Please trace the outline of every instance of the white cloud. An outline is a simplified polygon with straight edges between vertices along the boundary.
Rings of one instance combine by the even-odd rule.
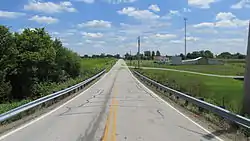
[[[101,33],[92,33],[84,32],[81,34],[85,37],[90,38],[99,38],[103,37],[103,34]]]
[[[78,24],[78,27],[81,27],[79,28],[84,27],[99,28],[110,28],[111,26],[111,22],[107,21],[99,20],[92,20],[94,21],[89,21],[85,23]]]
[[[19,31],[17,32],[21,33],[26,29],[28,28],[21,28],[17,30]],[[30,28],[30,27],[27,29],[34,30],[36,29],[34,28]]]
[[[180,16],[180,12],[176,10],[170,10],[169,13],[169,15],[175,15]]]
[[[38,22],[39,23],[53,24],[58,22],[59,20],[55,18],[51,17],[43,16],[34,15],[36,16],[31,17],[29,20]]]
[[[187,39],[185,40],[190,41],[197,41],[201,38],[190,36],[185,38]]]
[[[187,8],[183,8],[183,12],[186,13],[191,12],[191,9]]]
[[[76,1],[88,3],[90,4],[95,2],[95,0],[76,0]]]
[[[59,35],[61,33],[57,32],[53,32],[50,34],[55,35]]]
[[[151,5],[147,8],[154,11],[155,12],[159,12],[160,10],[159,6],[155,4]]]
[[[128,7],[126,8],[122,8],[124,9],[118,11],[117,10],[118,14],[125,15],[135,18],[135,19],[146,20],[153,19],[157,19],[161,17],[148,10],[142,10],[136,9],[133,7]]]
[[[198,24],[192,26],[194,27],[198,27],[196,28],[203,27],[212,27],[216,24],[215,23],[205,22],[201,23]]]
[[[70,44],[66,42],[62,42],[63,46],[69,46]]]
[[[210,4],[217,2],[219,0],[188,0],[188,4],[195,7],[202,8],[207,9],[205,8],[210,8]]]
[[[220,42],[244,42],[244,39],[240,38],[217,38],[219,39],[215,39],[211,41],[216,43],[217,41],[217,43]]]
[[[250,8],[250,0],[240,0],[239,2],[231,6],[232,9],[237,9],[246,8]]]
[[[93,43],[93,41],[88,39],[84,41],[87,43]]]
[[[177,36],[173,34],[161,34],[157,33],[156,35],[155,33],[155,37],[166,39],[170,39],[178,37]]]
[[[208,22],[200,23],[192,26],[195,27],[222,27],[226,28],[235,27],[239,27],[246,26],[248,24],[248,20],[241,20],[236,17],[236,16],[229,12],[228,13],[222,12],[221,12],[217,14],[215,20],[216,18],[216,22]]]
[[[185,41],[179,40],[171,40],[170,43],[179,44],[184,42]]]
[[[105,2],[112,4],[128,3],[132,3],[138,0],[102,0]],[[97,0],[76,0],[74,1],[84,2],[90,4],[95,2]]]
[[[132,3],[138,0],[104,0],[107,1],[109,3],[114,4],[127,3]]]
[[[28,10],[41,12],[48,13],[52,13],[69,12],[75,12],[77,11],[73,6],[71,2],[67,1],[62,2],[58,3],[48,2],[32,1],[28,1],[30,2],[26,5],[24,5],[24,10]]]
[[[234,18],[236,18],[236,16],[229,12],[221,12],[216,15],[216,20],[230,20]]]
[[[2,11],[0,9],[0,17],[3,18],[15,18],[26,15],[25,13],[16,12]]]

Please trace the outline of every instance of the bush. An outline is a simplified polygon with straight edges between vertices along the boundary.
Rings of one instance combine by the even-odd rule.
[[[26,29],[21,33],[11,33],[7,27],[0,26],[0,82],[0,102],[4,102],[6,100],[24,99],[29,98],[34,99],[42,96],[48,94],[55,85],[62,83],[80,76],[81,70],[81,59],[79,55],[68,49],[62,46],[62,43],[58,39],[54,40],[51,39],[50,35],[46,32],[44,28],[36,29],[34,30]]]

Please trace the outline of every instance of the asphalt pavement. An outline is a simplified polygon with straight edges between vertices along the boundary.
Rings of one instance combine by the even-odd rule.
[[[170,105],[165,102],[134,78],[123,60],[119,60],[110,71],[110,72],[106,74],[95,84],[77,96],[53,110],[1,136],[0,137],[0,141],[101,141],[183,141],[216,141],[221,139],[213,135],[207,130],[196,123]]]

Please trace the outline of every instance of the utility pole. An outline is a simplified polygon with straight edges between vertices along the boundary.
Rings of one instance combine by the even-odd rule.
[[[187,47],[186,40],[186,26],[187,18],[184,18],[185,26],[185,36],[184,41],[185,39],[185,60],[186,58],[186,54],[187,56],[186,52],[187,50],[186,45]]]
[[[249,25],[248,40],[247,50],[246,63],[245,71],[244,82],[244,95],[243,110],[243,114],[247,114],[250,115],[250,86],[249,88],[250,84],[250,23],[249,21]]]
[[[130,52],[130,66],[132,66],[132,60],[131,49]]]
[[[138,36],[138,55],[137,53],[138,57],[138,69],[140,66],[140,36]]]

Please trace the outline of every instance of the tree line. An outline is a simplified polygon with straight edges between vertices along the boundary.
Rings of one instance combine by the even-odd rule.
[[[195,51],[190,53],[187,53],[186,58],[185,55],[182,53],[178,55],[174,55],[182,57],[183,61],[185,59],[194,59],[199,57],[210,58],[228,59],[245,59],[246,57],[247,56],[239,53],[232,54],[228,52],[223,52],[217,55],[208,50],[203,50],[199,51]],[[155,56],[161,56],[160,50],[159,52],[158,49],[155,53],[155,51],[144,51],[144,53],[142,54],[140,54],[140,59],[145,60],[153,60]],[[125,54],[125,59],[130,60],[130,59],[135,60],[139,59],[138,58],[138,55],[131,55],[128,53]],[[172,56],[166,55],[164,56],[169,57],[171,57]]]
[[[83,56],[80,57],[82,58],[113,58],[120,59],[120,57],[121,59],[120,54],[117,54],[115,55],[102,53],[99,55],[95,54],[91,55],[87,55],[87,54]]]
[[[0,26],[0,103],[9,101],[27,98],[35,98],[40,97],[43,93],[44,87],[48,86],[51,83],[58,83],[66,81],[71,78],[75,78],[81,74],[81,59],[79,55],[68,49],[63,46],[61,41],[57,39],[53,40],[50,35],[46,32],[44,28],[37,28],[33,30],[27,29],[20,33],[15,32],[15,33],[10,32],[9,28],[4,26]]]
[[[161,56],[161,54],[159,50],[155,51],[157,52],[153,51],[144,51],[144,54],[140,54],[140,59],[145,60],[153,60],[155,56]],[[127,52],[124,56],[126,60],[134,60],[138,59],[138,54],[136,55],[131,55],[128,53]]]

